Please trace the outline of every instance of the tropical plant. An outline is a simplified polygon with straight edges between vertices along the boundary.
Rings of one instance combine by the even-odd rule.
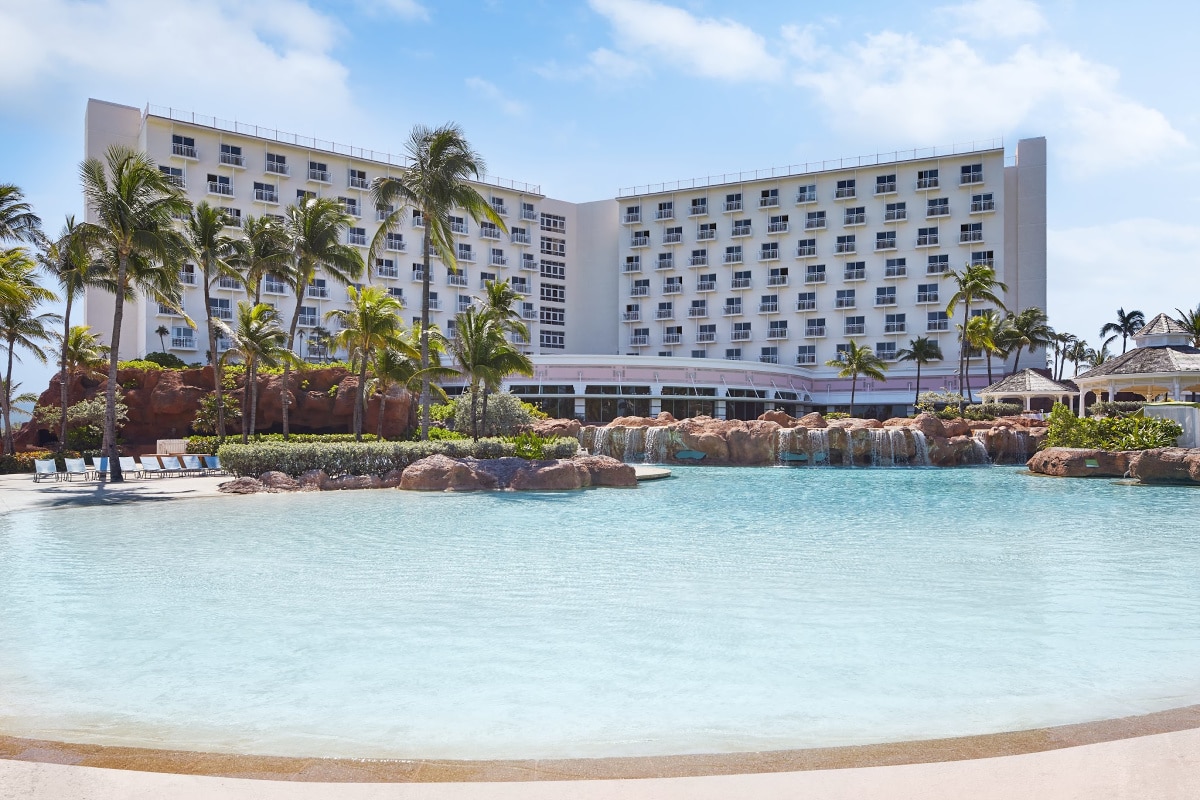
[[[1106,340],[1101,346],[1099,350],[1091,348],[1087,348],[1084,356],[1084,361],[1089,367],[1093,369],[1100,366],[1113,357],[1113,354],[1109,352],[1108,343]]]
[[[1028,307],[1015,314],[1006,315],[1002,338],[1006,351],[1014,353],[1013,373],[1017,372],[1022,351],[1026,349],[1032,352],[1035,348],[1047,345],[1055,341],[1055,332],[1049,324],[1045,311],[1037,307]]]
[[[1052,374],[1056,380],[1062,381],[1066,363],[1069,359],[1069,354],[1074,344],[1079,338],[1068,332],[1055,333],[1053,338],[1054,360],[1052,368]]]
[[[987,309],[972,317],[967,321],[966,340],[970,347],[983,353],[985,357],[989,385],[993,382],[992,363],[993,355],[1004,355],[1007,346],[1006,342],[1008,333],[1007,321],[994,309]]]
[[[371,377],[368,387],[369,392],[380,396],[377,437],[383,439],[384,420],[389,393],[392,387],[400,385],[416,397],[421,380],[420,357],[420,331],[418,325],[407,329],[390,342],[386,348],[377,351],[371,365]],[[440,354],[444,349],[444,338],[436,331],[431,333],[431,366],[440,367]],[[431,384],[431,390],[443,400],[447,399],[443,390],[437,384]]]
[[[235,241],[223,232],[229,221],[226,212],[205,202],[201,202],[193,208],[185,226],[189,257],[195,261],[201,278],[209,353],[217,353],[218,328],[214,323],[216,316],[214,312],[212,290],[221,279],[241,281],[237,269],[229,262],[235,253]],[[212,362],[217,434],[218,438],[223,438],[226,434],[223,404],[222,375],[222,359],[216,358]]]
[[[167,352],[165,344],[165,337],[171,333],[169,329],[164,325],[160,325],[155,329],[154,334],[160,338],[160,352],[164,353]]]
[[[1068,344],[1064,352],[1064,362],[1069,359],[1074,366],[1074,372],[1073,374],[1076,378],[1079,374],[1080,366],[1087,361],[1088,355],[1091,349],[1085,340],[1076,338]]]
[[[470,435],[472,420],[476,420],[481,440],[487,437],[513,435],[532,426],[539,418],[537,408],[511,393],[502,391],[491,393],[486,413],[482,413],[482,403],[477,406],[478,416],[472,416],[473,394],[468,390],[458,397],[454,405],[453,423],[455,432]]]
[[[287,332],[287,348],[294,352],[296,335],[305,296],[319,273],[326,275],[346,286],[362,275],[364,267],[363,260],[357,249],[343,242],[344,235],[353,220],[333,198],[307,198],[297,205],[289,206],[285,214],[284,240],[289,257],[285,274],[281,275],[293,291],[296,302]],[[281,383],[282,408],[281,413],[283,434],[286,441],[289,434],[290,361],[285,361],[283,379]]]
[[[41,219],[33,212],[32,208],[26,200],[20,188],[12,184],[0,184],[0,243],[7,241],[18,241],[30,244],[38,244],[41,237]]]
[[[943,360],[943,354],[937,341],[928,337],[918,337],[909,341],[907,348],[900,350],[897,354],[897,359],[901,361],[910,361],[915,363],[917,368],[914,406],[918,405],[921,393],[920,388],[921,369],[922,365]]]
[[[1126,450],[1139,450],[1174,446],[1183,431],[1181,426],[1172,419],[1139,416],[1091,417],[1078,417],[1065,405],[1056,402],[1049,416],[1047,434],[1041,447],[1097,448],[1109,451]]]
[[[529,337],[528,328],[514,307],[521,297],[511,285],[509,279],[501,281],[490,280],[485,283],[485,295],[478,299],[484,312],[492,316],[500,325],[504,331],[513,334],[527,341]]]
[[[220,319],[214,319],[215,324],[229,341],[231,346],[217,359],[223,364],[233,358],[240,358],[245,366],[245,377],[243,394],[249,408],[248,414],[243,414],[242,442],[246,443],[248,435],[252,436],[255,431],[258,394],[257,369],[260,364],[274,367],[294,361],[294,355],[285,345],[286,335],[279,325],[277,310],[266,304],[252,305],[245,301],[239,302],[234,326],[230,326]],[[223,438],[224,432],[217,430],[218,441]]]
[[[361,441],[368,369],[376,352],[387,349],[397,340],[401,328],[400,313],[403,308],[398,299],[378,287],[370,286],[360,289],[352,286],[347,289],[350,308],[330,311],[326,315],[326,320],[336,320],[341,328],[336,339],[337,346],[347,349],[352,363],[358,364],[358,384],[356,388],[356,399],[352,419],[352,430],[357,440]]]
[[[283,276],[290,265],[291,259],[283,226],[269,215],[258,216],[247,216],[242,224],[243,237],[235,240],[232,255],[226,260],[239,271],[248,298],[255,306],[261,301],[262,280],[269,275]]]
[[[68,419],[69,429],[62,445],[71,449],[84,450],[97,448],[101,441],[106,410],[106,404],[102,395],[89,399],[82,400],[68,407]],[[39,406],[34,409],[34,419],[43,424],[50,424],[56,421],[59,409]],[[118,428],[126,422],[128,409],[123,400],[122,394],[118,391],[118,400],[116,409]]]
[[[480,438],[479,410],[476,406],[479,395],[483,393],[482,416],[487,418],[487,394],[498,388],[505,377],[515,374],[533,375],[533,366],[529,358],[505,339],[502,325],[493,314],[469,308],[455,317],[455,335],[450,344],[450,350],[458,366],[458,371],[467,379],[471,397],[470,409],[472,438]]]
[[[1006,308],[996,289],[1007,292],[1007,285],[997,280],[995,269],[985,264],[969,264],[960,271],[952,270],[949,274],[954,283],[955,291],[946,307],[946,314],[952,318],[960,302],[963,306],[964,320],[961,329],[958,378],[960,388],[965,387],[968,399],[973,399],[967,373],[968,333],[972,304],[976,302],[990,302],[1000,309]]]
[[[436,252],[449,270],[457,270],[457,261],[450,212],[455,208],[463,209],[476,222],[485,218],[507,233],[507,225],[469,181],[486,171],[483,159],[472,149],[463,132],[456,124],[450,123],[434,129],[415,125],[405,146],[411,165],[400,175],[377,178],[373,185],[373,198],[378,208],[391,210],[373,239],[369,256],[372,260],[385,248],[387,235],[398,230],[403,222],[405,210],[410,207],[418,212],[422,227],[422,251],[421,356],[422,378],[420,428],[422,440],[428,438],[430,399],[430,357],[429,353],[431,256]]]
[[[7,363],[4,379],[4,390],[0,394],[0,409],[3,415],[3,454],[12,455],[14,451],[13,430],[11,420],[13,366],[18,348],[24,349],[44,364],[47,355],[40,345],[54,338],[45,326],[62,320],[58,314],[36,312],[39,303],[56,299],[53,293],[39,284],[36,275],[38,265],[23,248],[14,248],[0,253],[0,281],[8,285],[17,299],[0,302],[0,343],[5,347]]]
[[[888,368],[887,363],[880,358],[867,346],[860,346],[851,338],[846,348],[840,353],[838,358],[827,361],[824,365],[839,368],[839,378],[852,377],[852,386],[850,402],[850,414],[853,415],[856,390],[858,377],[862,375],[877,380],[886,381],[885,373]]]
[[[1180,316],[1179,321],[1192,337],[1192,346],[1200,349],[1200,304],[1195,309],[1187,311],[1176,309]]]
[[[1134,335],[1145,326],[1145,316],[1141,310],[1133,310],[1126,313],[1122,307],[1117,309],[1115,321],[1106,323],[1100,330],[1099,337],[1109,337],[1103,340],[1102,349],[1120,336],[1122,341],[1122,355],[1126,352],[1128,338]]]
[[[120,145],[112,145],[103,159],[89,158],[79,167],[85,198],[95,223],[84,223],[85,235],[101,251],[112,274],[115,300],[106,401],[108,410],[104,427],[103,450],[110,459],[112,482],[123,481],[119,464],[116,437],[116,398],[118,362],[125,299],[135,288],[157,299],[179,306],[180,288],[179,267],[186,252],[186,242],[173,226],[173,220],[188,213],[190,204],[147,155]]]

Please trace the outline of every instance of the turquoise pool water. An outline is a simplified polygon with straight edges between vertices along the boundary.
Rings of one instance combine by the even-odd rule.
[[[0,517],[0,732],[94,742],[290,755],[494,758],[628,755],[770,749],[981,733],[1120,716],[1200,702],[1200,491],[1042,478],[1003,468],[955,470],[825,470],[677,468],[675,478],[628,489],[562,494],[427,495],[390,491],[238,497],[24,513]]]

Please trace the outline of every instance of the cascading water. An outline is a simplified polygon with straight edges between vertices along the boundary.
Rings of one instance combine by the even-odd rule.
[[[808,450],[810,455],[809,464],[813,466],[823,465],[830,466],[830,447],[827,429],[809,429],[808,434]]]
[[[622,452],[622,460],[627,463],[635,462],[641,456],[645,453],[645,445],[647,437],[646,428],[626,428],[624,445]]]
[[[645,429],[645,436],[644,463],[662,463],[666,461],[667,455],[667,447],[670,435],[670,431],[665,427],[651,427]]]
[[[911,432],[913,438],[914,448],[914,461],[916,465],[923,466],[930,466],[930,461],[927,441],[923,432],[914,428]]]
[[[973,455],[972,464],[986,464],[990,463],[990,458],[986,443],[987,431],[972,431]]]
[[[612,455],[608,450],[612,428],[602,427],[595,430],[592,455]]]

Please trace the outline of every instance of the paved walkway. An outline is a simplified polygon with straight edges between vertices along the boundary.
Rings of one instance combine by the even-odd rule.
[[[218,496],[217,486],[230,477],[164,477],[148,479],[130,479],[118,484],[89,480],[62,481],[46,480],[35,484],[32,475],[0,475],[0,513],[33,509],[85,505],[101,505],[141,501]]]

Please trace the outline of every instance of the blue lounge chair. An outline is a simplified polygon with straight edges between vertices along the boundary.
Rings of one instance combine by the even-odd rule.
[[[34,459],[35,470],[34,481],[39,482],[44,478],[51,476],[57,481],[61,480],[63,473],[58,471],[55,460],[51,459],[46,460]]]
[[[140,459],[140,467],[143,477],[154,477],[152,476],[162,477],[166,474],[160,464],[157,456],[153,455],[143,455]]]
[[[185,470],[181,464],[179,458],[174,456],[161,456],[159,459],[164,473],[169,476],[181,476],[185,474]]]
[[[94,457],[91,469],[94,477],[97,479],[105,479],[108,477],[110,470],[108,457]]]
[[[65,470],[65,475],[68,481],[72,481],[76,477],[80,477],[86,480],[90,477],[89,471],[84,458],[64,458]]]
[[[182,462],[184,471],[192,475],[199,476],[203,474],[205,470],[198,455],[183,455]]]
[[[206,471],[208,474],[225,475],[228,473],[223,468],[220,462],[219,457],[214,455],[215,456],[203,456]]]
[[[144,477],[144,471],[138,464],[133,457],[119,457],[119,463],[122,473],[128,475],[140,478]]]

